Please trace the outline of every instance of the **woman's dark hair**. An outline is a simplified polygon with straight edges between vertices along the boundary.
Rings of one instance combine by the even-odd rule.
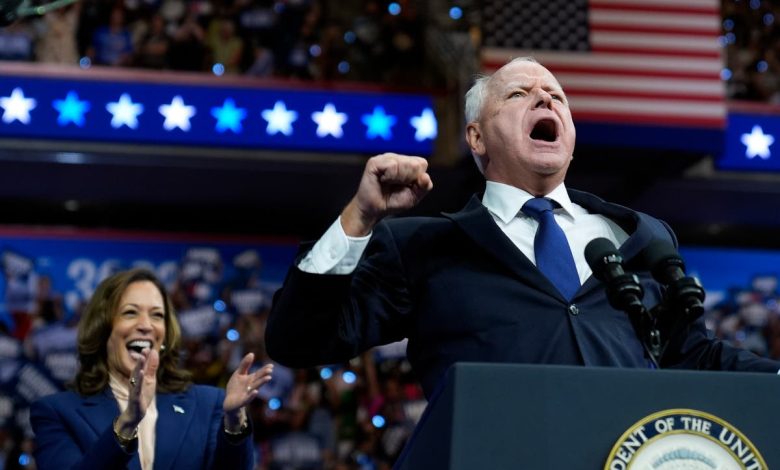
[[[155,285],[163,298],[165,313],[165,327],[164,350],[160,352],[160,362],[157,374],[157,390],[165,392],[177,392],[185,390],[191,383],[191,373],[180,368],[179,360],[181,337],[181,330],[170,299],[163,284],[151,271],[144,269],[132,269],[117,273],[105,279],[99,284],[84,311],[78,326],[78,350],[80,365],[74,383],[75,390],[82,395],[91,395],[99,393],[107,387],[109,380],[107,354],[107,343],[112,331],[115,317],[118,313],[119,303],[122,296],[130,285],[136,282],[148,281]]]

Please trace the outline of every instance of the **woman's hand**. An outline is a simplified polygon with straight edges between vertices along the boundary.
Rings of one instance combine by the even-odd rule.
[[[115,431],[126,437],[132,436],[140,422],[143,418],[156,393],[156,376],[159,363],[159,353],[155,350],[144,349],[142,353],[143,357],[136,364],[129,379],[130,385],[128,393],[128,405],[124,412],[117,419]]]
[[[223,409],[225,413],[225,430],[232,434],[239,434],[246,428],[247,418],[245,406],[257,397],[259,388],[264,384],[270,381],[273,368],[273,364],[268,364],[253,373],[248,372],[254,360],[254,353],[248,353],[241,361],[238,367],[231,376],[226,387]]]
[[[232,374],[226,387],[226,393],[223,405],[223,409],[226,414],[236,413],[241,408],[245,406],[257,397],[259,388],[264,384],[270,381],[273,368],[273,364],[268,364],[252,373],[248,372],[254,360],[254,353],[249,353],[244,356],[235,372]]]

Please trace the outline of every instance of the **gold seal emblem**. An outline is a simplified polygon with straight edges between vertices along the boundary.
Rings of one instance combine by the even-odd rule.
[[[709,413],[690,409],[669,409],[652,414],[642,419],[630,427],[613,446],[603,470],[671,470],[675,469],[706,470],[724,469],[761,470],[767,469],[766,463],[759,452],[746,436],[727,422]]]

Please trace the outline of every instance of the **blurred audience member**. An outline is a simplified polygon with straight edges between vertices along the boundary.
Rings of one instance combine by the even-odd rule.
[[[205,32],[199,22],[197,12],[191,8],[188,12],[174,32],[169,50],[168,62],[171,68],[175,70],[188,71],[199,71],[204,70],[205,62],[204,56],[206,52],[204,44],[205,36]]]
[[[275,58],[273,52],[267,47],[258,44],[252,47],[253,60],[246,73],[246,75],[257,77],[271,77],[274,73],[274,64]]]
[[[91,46],[87,55],[92,59],[93,63],[99,65],[122,66],[126,66],[131,64],[133,51],[133,43],[131,34],[125,23],[125,15],[124,10],[120,7],[116,7],[111,11],[109,24],[96,29]]]
[[[224,67],[224,73],[231,75],[239,74],[244,46],[242,39],[237,36],[235,24],[231,18],[225,17],[220,17],[211,22],[207,36],[208,40],[207,44],[211,51],[213,65],[220,64]]]
[[[40,62],[74,65],[78,65],[79,57],[76,41],[81,5],[80,1],[69,6],[51,11],[42,17],[42,31],[37,38],[36,49],[36,59]]]
[[[158,69],[163,69],[168,68],[168,63],[169,51],[171,40],[166,30],[165,20],[161,14],[157,13],[152,16],[149,29],[141,39],[137,47],[135,64],[143,68]]]

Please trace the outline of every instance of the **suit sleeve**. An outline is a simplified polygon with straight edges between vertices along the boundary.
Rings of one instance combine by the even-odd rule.
[[[392,232],[386,223],[380,223],[375,229],[361,261],[353,273],[348,275],[308,274],[294,266],[290,270],[282,288],[276,293],[266,329],[266,346],[271,359],[290,367],[304,367],[346,361],[372,346],[399,340],[405,337],[405,326],[412,310],[411,297],[399,250]]]
[[[673,333],[662,358],[661,367],[666,368],[760,372],[778,373],[780,369],[780,362],[761,357],[749,351],[735,347],[717,338],[707,329],[703,318],[699,318],[691,324],[673,326]],[[642,221],[652,227],[653,237],[669,241],[675,248],[679,248],[678,240],[674,232],[666,222],[640,213]],[[656,283],[658,301],[662,298],[663,288]]]
[[[136,453],[137,447],[132,448],[127,452],[119,445],[110,426],[100,434],[95,442],[87,449],[82,449],[73,433],[79,432],[67,423],[55,406],[45,400],[38,400],[31,406],[30,419],[35,436],[35,444],[34,457],[39,470],[57,469],[110,470],[121,468],[126,468],[129,462]]]
[[[668,361],[669,367],[691,369],[779,373],[780,369],[780,362],[761,357],[750,351],[732,346],[726,342],[716,338],[707,328],[703,319],[699,318],[694,323],[684,330],[682,337],[672,338],[672,345]],[[673,231],[666,223],[662,221],[671,238],[673,245],[679,247],[678,241]]]
[[[214,456],[209,466],[213,470],[231,469],[242,470],[252,470],[254,466],[254,456],[251,437],[253,433],[251,418],[247,431],[240,436],[230,436],[224,431],[223,412],[224,390],[216,388],[216,398],[213,402],[211,413],[211,422],[210,437],[214,450]]]
[[[669,352],[662,365],[667,367],[688,369],[778,373],[780,369],[780,362],[759,356],[750,351],[735,347],[722,340],[715,338],[713,334],[707,330],[704,321],[700,318],[685,330],[685,334],[672,338]]]

